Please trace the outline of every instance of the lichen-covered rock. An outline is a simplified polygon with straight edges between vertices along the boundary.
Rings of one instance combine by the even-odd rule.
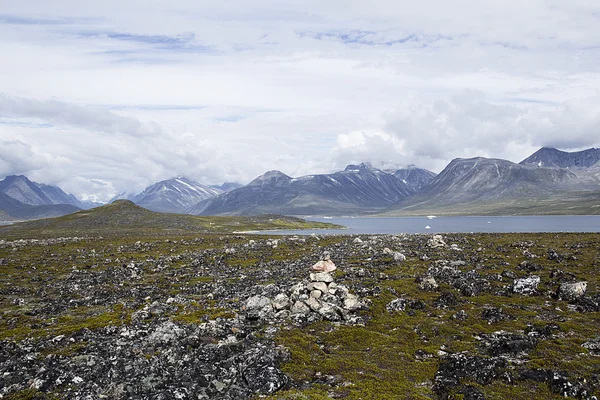
[[[425,276],[419,280],[418,286],[420,290],[429,291],[434,291],[438,290],[439,286],[434,277],[430,276]]]
[[[477,356],[464,352],[449,355],[446,359],[442,361],[434,377],[434,391],[444,398],[451,390],[460,385],[463,380],[473,381],[483,385],[488,384],[494,379],[498,378],[503,373],[507,366],[507,361],[499,357],[493,357],[489,358]]]
[[[437,248],[443,247],[447,246],[441,235],[433,235],[428,241],[428,246],[432,248]]]
[[[311,309],[304,301],[296,301],[292,306],[290,310],[290,311],[292,315],[294,314],[305,315],[310,313]]]
[[[532,275],[525,278],[515,279],[513,285],[512,289],[514,293],[523,295],[528,296],[537,294],[537,288],[540,282],[540,277],[536,275]]]
[[[479,337],[486,352],[488,354],[492,356],[498,356],[506,354],[514,354],[533,349],[536,344],[536,340],[532,337],[520,334],[503,331],[499,331],[491,334],[481,334]]]
[[[587,282],[583,281],[568,283],[563,283],[559,286],[558,293],[558,298],[564,300],[572,301],[577,300],[581,298],[585,295],[587,288]]]
[[[391,302],[386,305],[386,309],[388,312],[401,311],[405,311],[407,304],[407,300],[402,298],[398,298],[391,301]]]
[[[272,304],[275,310],[280,311],[289,308],[290,304],[290,298],[284,293],[280,293],[273,299]]]
[[[273,315],[273,306],[271,300],[267,297],[258,295],[249,298],[246,302],[244,308],[246,318],[251,319],[262,319]]]

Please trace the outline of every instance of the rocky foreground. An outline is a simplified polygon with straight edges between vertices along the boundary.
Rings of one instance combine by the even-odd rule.
[[[106,237],[0,240],[0,398],[7,399],[244,399],[257,398],[284,399],[403,399],[598,398],[600,390],[600,234],[454,234],[436,235],[270,237],[241,235],[140,239]]]

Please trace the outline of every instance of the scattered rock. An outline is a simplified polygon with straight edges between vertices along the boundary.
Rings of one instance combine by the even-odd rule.
[[[473,381],[483,385],[491,383],[493,379],[499,378],[507,366],[507,361],[499,357],[486,358],[472,355],[466,352],[450,354],[440,365],[434,377],[434,391],[443,398],[453,389],[460,385],[463,380]]]

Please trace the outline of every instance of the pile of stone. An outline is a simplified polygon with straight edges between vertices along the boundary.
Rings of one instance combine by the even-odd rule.
[[[324,259],[313,265],[308,280],[304,280],[291,286],[278,294],[272,299],[264,295],[256,295],[249,298],[242,308],[246,318],[250,320],[286,320],[290,319],[297,324],[302,324],[325,320],[355,324],[363,323],[362,318],[356,315],[357,311],[367,307],[366,302],[350,292],[346,286],[336,283],[332,274],[337,268],[327,253]]]

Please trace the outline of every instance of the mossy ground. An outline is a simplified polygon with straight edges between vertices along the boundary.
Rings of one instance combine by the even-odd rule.
[[[405,262],[397,263],[389,255],[346,251],[353,238],[337,236],[301,241],[285,241],[256,249],[242,247],[251,240],[265,242],[266,237],[245,235],[189,235],[166,238],[162,235],[141,237],[119,236],[92,237],[63,243],[0,247],[0,259],[6,260],[6,265],[0,265],[0,341],[47,340],[59,335],[70,335],[84,329],[92,330],[130,324],[132,314],[146,306],[156,297],[175,297],[168,316],[178,323],[194,324],[211,319],[235,317],[242,299],[213,297],[220,288],[242,286],[249,275],[257,285],[285,284],[305,276],[280,277],[275,269],[290,263],[303,263],[308,267],[327,248],[338,266],[335,280],[352,288],[380,289],[368,297],[372,305],[364,312],[365,326],[347,326],[321,322],[302,327],[281,326],[275,336],[276,342],[290,349],[292,359],[282,367],[297,383],[296,389],[274,394],[270,399],[421,399],[434,398],[433,379],[440,362],[437,352],[479,351],[481,344],[477,336],[501,330],[522,332],[530,325],[558,324],[561,337],[541,341],[526,357],[527,367],[570,371],[590,381],[600,373],[600,360],[580,345],[600,334],[600,314],[575,312],[569,303],[554,297],[558,284],[555,271],[562,270],[588,282],[588,293],[598,293],[600,286],[600,234],[486,234],[452,235],[462,252],[445,248],[429,252],[429,260],[419,258],[427,249],[416,247],[409,235],[397,243],[397,248],[409,256]],[[437,261],[462,259],[482,276],[496,276],[510,270],[521,278],[529,273],[518,266],[526,259],[540,266],[534,273],[542,278],[538,295],[528,297],[514,294],[497,295],[493,293],[512,283],[512,279],[490,280],[492,289],[472,298],[445,284],[436,292],[421,291],[414,280]],[[473,382],[489,399],[521,398],[534,399],[558,398],[546,384],[519,380],[512,383],[497,380],[483,387]],[[424,301],[426,307],[409,312],[388,312],[384,307],[396,296]],[[69,357],[85,351],[86,343],[61,342],[47,346],[46,353]],[[489,324],[480,317],[484,307],[500,307],[515,319]],[[432,305],[442,291],[454,292],[459,300],[457,305],[441,310]],[[38,398],[39,392],[30,390],[4,398]],[[126,266],[132,263],[142,271],[138,277],[131,277]],[[548,258],[548,249],[554,249],[564,257],[560,262]],[[451,317],[460,309],[469,314],[465,322]],[[417,360],[418,349],[433,354],[431,358]],[[333,387],[322,381],[323,376],[332,376],[337,381]],[[529,260],[524,254],[524,249],[540,257]],[[353,272],[356,268],[367,269],[363,277]],[[224,252],[228,247],[245,248],[232,253]],[[89,293],[75,286],[89,284]],[[177,295],[188,300],[181,304]]]

